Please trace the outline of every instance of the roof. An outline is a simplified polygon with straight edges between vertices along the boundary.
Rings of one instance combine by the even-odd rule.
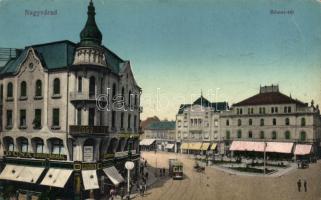
[[[140,125],[141,126],[144,131],[149,125],[150,124],[154,122],[159,122],[160,121],[158,117],[156,116],[152,117],[150,117],[142,121]]]
[[[193,102],[193,104],[181,104],[179,109],[178,114],[182,114],[184,110],[185,109],[195,105],[200,105],[204,107],[210,107],[214,109],[216,111],[220,111],[227,110],[228,108],[228,103],[226,102],[211,102],[205,98],[201,95],[200,97]]]
[[[234,106],[240,106],[259,105],[279,104],[296,104],[300,106],[304,106],[307,105],[298,100],[294,99],[293,98],[283,94],[280,92],[263,92],[265,93],[260,93],[246,99],[233,105]]]
[[[158,122],[153,122],[148,125],[149,126],[145,128],[148,130],[174,130],[176,125],[175,121],[160,121]]]

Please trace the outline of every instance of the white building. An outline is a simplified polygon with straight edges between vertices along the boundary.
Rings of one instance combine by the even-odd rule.
[[[104,190],[108,175],[101,171],[114,166],[120,171],[123,171],[124,163],[128,158],[128,149],[132,150],[131,159],[137,163],[139,158],[138,146],[138,133],[141,109],[140,104],[141,89],[137,84],[133,75],[130,62],[122,59],[102,44],[102,35],[95,22],[95,9],[91,1],[88,7],[88,18],[85,26],[80,34],[80,42],[61,41],[34,45],[25,47],[20,55],[10,60],[1,70],[0,74],[2,113],[2,128],[0,138],[0,155],[3,159],[4,170],[0,175],[0,179],[8,181],[13,185],[22,182],[28,182],[19,189],[30,189],[36,183],[39,192],[52,188],[66,188],[59,194],[86,197],[93,194],[96,190]],[[14,174],[8,174],[8,171],[26,170],[39,169],[35,175],[25,173],[26,178],[22,180],[15,178]],[[55,169],[61,170],[54,179],[59,179],[60,183],[56,185],[47,180],[47,175]],[[38,180],[42,173],[47,173],[43,180]],[[94,181],[88,180],[89,169]]]
[[[198,99],[191,104],[182,104],[176,116],[176,132],[177,150],[181,152],[194,153],[199,153],[200,151],[204,153],[210,148],[215,149],[216,145],[220,140],[220,122],[219,124],[220,117],[220,113],[228,109],[228,104],[225,102],[214,102],[212,103],[205,98],[201,95]],[[212,147],[209,146],[212,144]]]
[[[314,106],[313,101],[309,105],[291,97],[292,96],[287,96],[280,92],[278,86],[273,85],[261,87],[259,93],[235,104],[232,107],[229,111],[225,111],[220,114],[221,139],[228,146],[224,147],[227,151],[233,141],[242,141],[271,142],[279,142],[278,146],[282,147],[282,145],[293,144],[289,150],[289,155],[308,155],[306,151],[305,154],[298,152],[296,153],[303,143],[311,146],[311,153],[316,153],[320,151],[321,125],[320,111],[318,106]],[[251,147],[243,147],[246,148],[251,149]]]

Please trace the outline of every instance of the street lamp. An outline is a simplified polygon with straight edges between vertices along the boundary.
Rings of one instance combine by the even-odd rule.
[[[134,162],[130,161],[128,161],[125,163],[125,167],[127,170],[127,199],[130,199],[130,172],[134,167]]]
[[[267,143],[268,142],[264,141],[264,176],[266,173],[266,151]]]

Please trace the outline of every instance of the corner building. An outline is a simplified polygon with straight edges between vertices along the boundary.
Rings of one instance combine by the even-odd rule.
[[[134,179],[138,175],[139,149],[138,133],[141,109],[140,104],[141,89],[137,84],[132,72],[130,62],[122,59],[102,44],[102,34],[95,23],[95,9],[91,1],[88,7],[88,16],[86,24],[80,34],[80,42],[60,41],[24,47],[16,57],[9,60],[0,72],[2,116],[2,127],[0,137],[1,172],[0,177],[2,189],[8,191],[9,184],[19,198],[30,197],[35,197],[45,194],[51,195],[55,198],[79,199],[92,198],[96,199],[105,194],[112,185],[120,187],[123,183],[126,172],[124,168],[124,163],[129,160],[135,162],[135,168],[131,173]]]

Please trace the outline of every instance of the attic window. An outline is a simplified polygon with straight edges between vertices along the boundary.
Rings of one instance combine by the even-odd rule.
[[[29,69],[32,70],[34,66],[34,64],[33,63],[29,63]]]

